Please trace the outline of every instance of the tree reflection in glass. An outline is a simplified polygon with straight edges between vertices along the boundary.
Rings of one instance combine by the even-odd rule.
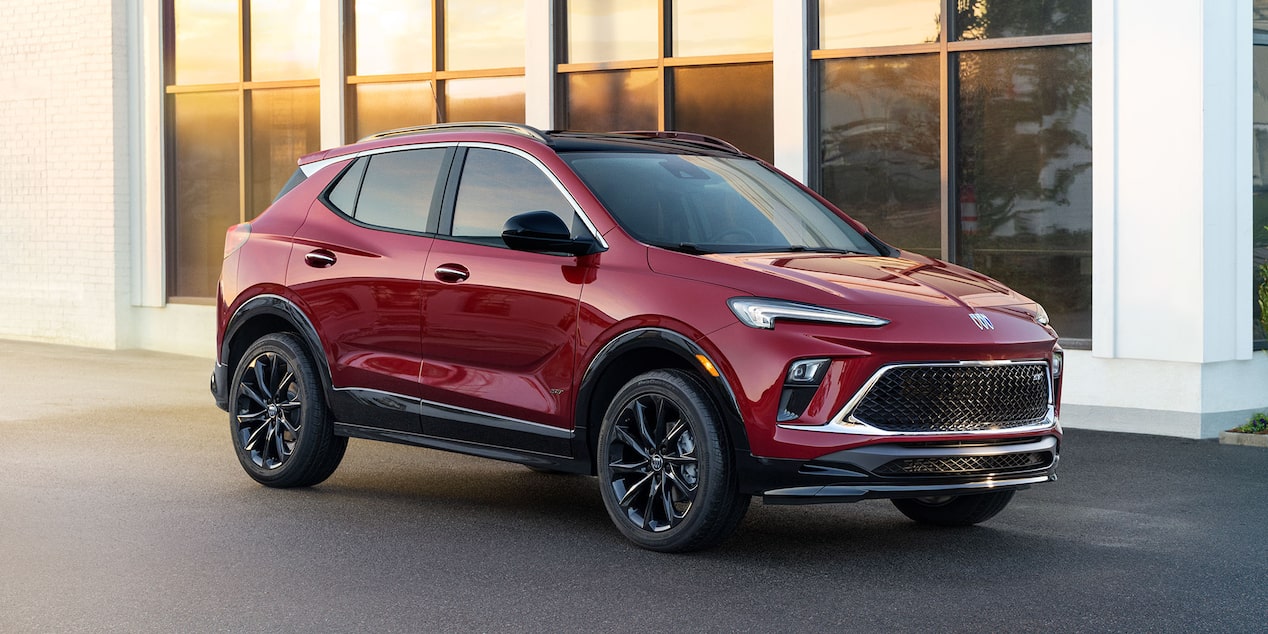
[[[960,40],[976,40],[992,38],[1032,36],[1073,33],[1091,32],[1091,0],[956,0],[955,29]]]
[[[996,278],[1044,305],[1062,337],[1081,339],[1091,338],[1091,51],[1088,45],[961,53],[958,57],[960,90],[957,114],[957,214],[959,234],[958,262]]]

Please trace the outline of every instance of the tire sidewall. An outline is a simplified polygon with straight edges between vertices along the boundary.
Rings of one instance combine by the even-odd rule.
[[[282,487],[294,485],[318,456],[321,434],[329,433],[323,397],[313,364],[307,352],[292,335],[285,334],[271,334],[261,338],[251,345],[242,356],[233,374],[229,394],[230,411],[229,415],[230,429],[235,453],[244,470],[256,481],[266,485]],[[270,469],[255,464],[244,449],[237,420],[242,378],[255,358],[270,352],[281,356],[292,370],[297,389],[302,400],[300,424],[292,454],[281,466]]]
[[[731,502],[726,499],[735,486],[729,481],[734,477],[728,461],[729,444],[721,432],[721,423],[714,407],[699,384],[684,372],[659,370],[640,375],[625,385],[613,399],[604,416],[599,433],[597,453],[598,459],[597,470],[603,502],[611,520],[626,537],[640,546],[653,550],[669,552],[690,549],[702,531],[708,531],[707,523],[712,520],[710,510]],[[686,516],[678,525],[660,532],[647,531],[635,525],[620,507],[607,466],[611,461],[609,450],[617,420],[624,409],[634,400],[648,394],[656,394],[671,400],[686,420],[695,441],[698,475],[697,496]]]

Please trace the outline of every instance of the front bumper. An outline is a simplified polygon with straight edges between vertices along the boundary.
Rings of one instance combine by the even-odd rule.
[[[1059,459],[1059,438],[1053,434],[1034,437],[982,440],[872,444],[828,454],[810,461],[758,458],[747,454],[739,460],[741,487],[744,492],[761,496],[766,504],[806,504],[852,502],[861,500],[972,494],[1003,490],[1016,490],[1056,479],[1056,469]]]

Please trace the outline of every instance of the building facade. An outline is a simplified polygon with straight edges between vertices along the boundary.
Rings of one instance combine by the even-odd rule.
[[[131,347],[212,356],[214,331],[213,303],[225,229],[262,213],[303,155],[390,128],[444,121],[506,120],[554,130],[680,129],[722,136],[809,184],[892,244],[980,269],[1044,304],[1068,351],[1063,422],[1068,426],[1209,438],[1268,405],[1268,355],[1257,351],[1256,265],[1268,251],[1268,167],[1268,24],[1268,0],[1180,1],[1162,9],[1146,0],[499,0],[58,0],[35,4],[0,1],[5,94],[0,96],[1,166],[0,337],[114,348]]]

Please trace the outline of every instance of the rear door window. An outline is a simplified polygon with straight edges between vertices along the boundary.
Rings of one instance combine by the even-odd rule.
[[[441,173],[446,163],[447,148],[427,148],[384,153],[360,158],[347,170],[336,185],[329,191],[327,199],[338,210],[362,223],[379,227],[416,232],[428,232],[432,226],[431,220],[438,205],[438,185]]]

